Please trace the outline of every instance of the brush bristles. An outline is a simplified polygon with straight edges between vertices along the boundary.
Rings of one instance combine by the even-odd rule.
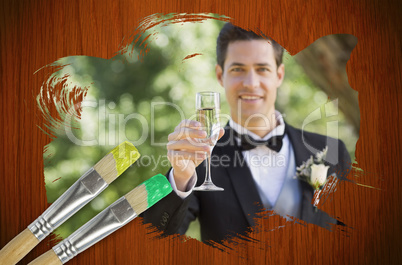
[[[172,191],[171,185],[165,176],[158,174],[149,179],[145,181],[130,192],[125,195],[126,200],[128,201],[137,214],[140,214],[156,203],[167,195]]]
[[[148,193],[145,185],[141,184],[131,191],[125,195],[126,200],[128,201],[131,206],[138,215],[140,214],[149,208],[148,203]]]
[[[115,180],[118,176],[118,172],[116,168],[116,162],[114,158],[113,154],[109,153],[109,154],[102,158],[94,167],[94,168],[105,181],[109,184]]]
[[[116,147],[108,154],[99,161],[94,167],[94,168],[105,181],[109,184],[115,180],[119,176],[131,165],[141,156],[135,146],[130,143],[126,141]]]

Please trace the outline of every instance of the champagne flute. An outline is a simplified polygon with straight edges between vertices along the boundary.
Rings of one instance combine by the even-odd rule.
[[[210,145],[211,153],[218,139],[220,130],[220,126],[218,117],[220,109],[220,94],[215,92],[201,92],[196,94],[196,100],[197,120],[202,124],[203,128],[207,133],[207,141]],[[224,189],[214,185],[211,178],[211,161],[209,154],[206,159],[206,174],[204,183],[200,186],[194,188],[193,190],[198,191],[223,191]]]

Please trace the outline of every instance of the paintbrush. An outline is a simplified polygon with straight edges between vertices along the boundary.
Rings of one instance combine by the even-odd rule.
[[[0,250],[0,264],[15,264],[29,252],[42,240],[65,221],[100,193],[113,181],[119,176],[133,163],[138,159],[140,155],[137,149],[130,142],[124,142],[115,148],[98,162],[95,166],[90,169],[81,177],[65,192],[39,217],[24,230],[7,244],[4,248]]]
[[[40,264],[55,265],[64,264],[80,253],[120,228],[135,218],[140,214],[149,208],[172,191],[171,186],[165,176],[158,174],[144,182],[128,193],[116,201],[111,205],[81,227],[68,237],[50,250],[31,262],[30,265]]]

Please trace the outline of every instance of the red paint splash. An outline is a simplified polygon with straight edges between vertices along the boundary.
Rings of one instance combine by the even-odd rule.
[[[195,54],[191,54],[185,57],[182,61],[184,62],[184,60],[190,59],[198,55],[203,55],[200,53],[193,53]]]
[[[56,182],[58,180],[62,178],[60,177],[52,181],[52,183]]]

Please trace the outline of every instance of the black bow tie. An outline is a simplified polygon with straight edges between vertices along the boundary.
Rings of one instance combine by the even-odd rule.
[[[270,149],[274,151],[279,152],[281,149],[283,144],[283,140],[284,134],[275,136],[272,137],[267,140],[257,140],[246,134],[238,134],[234,129],[233,131],[235,136],[239,137],[241,141],[241,142],[240,146],[242,151],[245,151],[253,149],[257,147],[257,146],[261,146],[265,145],[266,146]]]

